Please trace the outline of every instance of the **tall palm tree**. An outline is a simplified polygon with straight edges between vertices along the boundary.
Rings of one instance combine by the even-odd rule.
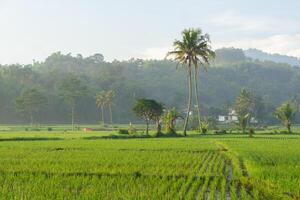
[[[193,65],[195,73],[194,72],[195,89],[198,113],[199,127],[200,125],[200,109],[198,101],[197,75],[200,64],[209,63],[210,58],[216,54],[211,50],[209,37],[207,34],[203,35],[201,29],[185,29],[182,33],[182,41],[175,40],[173,44],[174,50],[170,52],[168,52],[167,56],[175,56],[174,60],[179,64],[186,68],[188,76],[188,107],[184,125],[184,135],[186,135],[186,132],[190,114],[191,109],[192,97],[192,83]]]
[[[198,36],[198,41],[195,43],[197,44],[195,50],[193,62],[194,68],[194,87],[196,100],[197,106],[197,110],[199,127],[201,126],[200,115],[200,109],[198,93],[198,79],[199,71],[200,65],[201,67],[202,65],[207,72],[207,65],[211,64],[210,63],[210,60],[215,57],[215,54],[210,45],[210,39],[208,34],[206,34],[202,35],[202,31],[200,29],[196,29],[195,32],[197,32]]]
[[[106,92],[104,91],[99,92],[96,96],[96,105],[99,110],[100,107],[101,111],[101,121],[104,125],[105,122],[104,117],[104,108],[106,104],[107,100],[106,99]]]
[[[112,112],[112,108],[113,102],[115,98],[115,92],[113,90],[109,90],[108,92],[107,90],[105,97],[106,95],[106,104],[109,108],[110,116],[110,123],[113,124]]]

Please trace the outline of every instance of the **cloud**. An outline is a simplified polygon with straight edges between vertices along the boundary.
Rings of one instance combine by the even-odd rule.
[[[140,52],[138,57],[146,59],[163,59],[165,58],[167,53],[173,48],[170,47],[153,47],[149,48],[146,48],[141,54]]]
[[[290,18],[283,18],[285,17],[279,18],[274,16],[266,15],[248,15],[242,14],[236,11],[228,10],[228,11],[212,17],[208,21],[209,25],[216,28],[220,30],[234,32],[234,33],[239,32],[245,34],[251,34],[251,33],[255,35],[262,34],[297,33],[300,31],[299,27],[294,25],[299,23],[297,20]]]
[[[270,22],[268,20],[264,19],[259,19],[256,17],[254,18],[253,16],[249,17],[243,16],[233,11],[226,11],[226,12],[211,18],[209,21],[211,25],[216,26],[220,28],[224,28],[229,29],[233,31],[257,31],[268,30]]]
[[[217,48],[226,47],[233,47],[245,49],[251,48],[255,48],[271,53],[277,53],[292,56],[300,57],[300,34],[277,34],[279,35],[274,35],[269,37],[256,39],[242,39],[233,41],[225,42],[217,42],[215,47]]]
[[[232,47],[244,49],[254,48],[262,50],[269,53],[277,53],[291,56],[300,57],[300,34],[279,34],[268,37],[262,38],[251,38],[237,39],[230,41],[217,41],[213,43],[214,49],[225,47]],[[136,57],[147,59],[164,59],[168,51],[172,49],[171,45],[170,47],[154,47],[148,48],[143,51],[138,53]]]

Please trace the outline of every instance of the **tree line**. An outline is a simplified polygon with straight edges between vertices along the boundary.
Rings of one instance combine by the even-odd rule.
[[[74,108],[74,121],[85,123],[97,123],[101,120],[101,107],[95,106],[97,92],[113,90],[116,94],[111,106],[113,110],[112,115],[114,122],[118,123],[141,122],[132,110],[136,100],[141,98],[154,99],[165,104],[169,108],[176,107],[180,113],[186,113],[186,99],[189,93],[187,89],[188,79],[184,68],[178,66],[178,70],[175,70],[178,62],[170,58],[162,60],[150,60],[132,59],[124,61],[118,61],[106,62],[101,53],[86,57],[79,55],[63,54],[58,52],[49,56],[45,61],[33,63],[29,65],[0,65],[0,123],[27,123],[31,121],[30,116],[24,115],[25,109],[21,104],[22,95],[26,95],[27,91],[34,90],[35,95],[44,97],[42,101],[35,102],[30,112],[34,113],[35,123],[71,123],[71,108],[69,104],[72,100],[66,100],[62,88],[71,76],[75,77],[84,87],[84,94],[77,99]],[[277,107],[287,100],[295,102],[299,102],[300,69],[286,64],[253,60],[245,56],[242,50],[236,49],[219,49],[209,66],[205,64],[198,71],[197,84],[199,92],[194,94],[199,94],[199,106],[197,107],[196,96],[191,102],[191,109],[197,113],[199,107],[201,115],[215,118],[219,115],[226,114],[229,107],[234,107],[236,97],[242,88],[247,88],[260,97],[264,105],[264,112],[254,113],[265,124],[274,124],[279,122],[274,114]],[[110,121],[109,105],[105,105],[104,118]],[[295,116],[295,121],[299,123],[299,116]],[[204,67],[208,67],[207,73]]]
[[[189,117],[191,116],[192,92],[192,86],[194,83],[195,94],[195,98],[197,114],[198,128],[202,133],[206,133],[207,129],[207,124],[201,122],[202,120],[200,116],[200,107],[198,95],[198,73],[200,67],[207,69],[207,65],[209,65],[215,57],[215,53],[211,48],[209,36],[208,34],[202,34],[201,29],[187,29],[182,32],[182,40],[176,40],[173,44],[174,50],[170,51],[167,56],[171,55],[176,62],[185,69],[188,79],[188,100],[185,120],[183,130],[183,134],[186,136],[187,127],[189,122]],[[246,133],[246,127],[250,124],[252,120],[256,120],[254,117],[258,119],[257,123],[264,121],[261,117],[265,111],[265,105],[262,98],[249,90],[242,88],[235,101],[234,110],[236,112],[238,124],[244,133]],[[161,134],[161,128],[160,119],[163,114],[163,105],[151,99],[139,99],[133,109],[134,112],[146,122],[146,134],[148,134],[149,121],[152,120],[156,123],[157,131],[157,135]],[[288,130],[291,134],[291,126],[296,114],[296,110],[290,102],[286,102],[276,109],[274,114],[285,126]],[[170,112],[176,112],[175,107],[173,110],[166,112],[164,118],[168,119],[168,117],[172,116]],[[171,127],[168,122],[164,125],[167,129]],[[232,60],[237,57],[231,57],[227,55],[226,57]],[[254,131],[249,131],[251,137]],[[237,56],[238,60],[243,56]],[[192,74],[194,78],[194,82],[192,82]],[[176,119],[171,119],[174,123]],[[166,131],[170,134],[170,129]]]

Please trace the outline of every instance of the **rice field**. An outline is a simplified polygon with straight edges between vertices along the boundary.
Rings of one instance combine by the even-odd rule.
[[[223,136],[216,136],[176,138],[112,139],[101,138],[112,133],[95,132],[87,133],[41,132],[36,133],[2,132],[0,136],[0,199],[218,199],[222,200],[261,199],[300,199],[300,136],[258,136],[252,139],[242,136],[237,137],[233,135]]]

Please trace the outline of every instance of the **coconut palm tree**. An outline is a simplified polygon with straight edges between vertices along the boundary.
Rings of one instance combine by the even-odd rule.
[[[104,91],[99,92],[96,96],[96,105],[99,110],[100,107],[101,111],[101,121],[104,125],[105,122],[104,117],[104,108],[107,102],[106,97],[106,92]]]
[[[202,31],[199,29],[195,29],[197,30],[193,30],[198,33],[198,41],[197,41],[195,46],[193,63],[194,67],[194,87],[196,100],[197,106],[197,111],[199,127],[201,127],[200,114],[200,109],[198,93],[198,85],[199,69],[202,65],[206,71],[207,69],[207,65],[211,64],[210,63],[210,60],[215,57],[215,54],[210,45],[210,39],[208,34],[206,34],[202,35]]]
[[[275,115],[284,125],[288,130],[289,133],[291,133],[291,130],[292,122],[294,119],[296,114],[296,110],[293,105],[289,102],[285,102],[287,103],[284,103],[279,107],[276,109]]]
[[[107,90],[105,97],[106,95],[106,105],[108,106],[110,114],[110,123],[113,124],[112,112],[112,108],[113,102],[115,98],[115,92],[113,90],[109,90],[108,92]]]
[[[170,52],[168,52],[167,56],[174,56],[174,60],[180,65],[186,68],[188,76],[188,103],[187,114],[185,119],[184,128],[184,135],[186,135],[186,132],[190,114],[191,109],[192,97],[192,83],[193,65],[194,69],[195,89],[198,113],[199,127],[200,125],[200,109],[198,101],[197,75],[199,70],[198,69],[201,64],[209,63],[209,60],[216,54],[211,50],[209,37],[207,34],[203,35],[200,29],[185,29],[182,33],[182,41],[176,39],[173,44],[174,50]]]

